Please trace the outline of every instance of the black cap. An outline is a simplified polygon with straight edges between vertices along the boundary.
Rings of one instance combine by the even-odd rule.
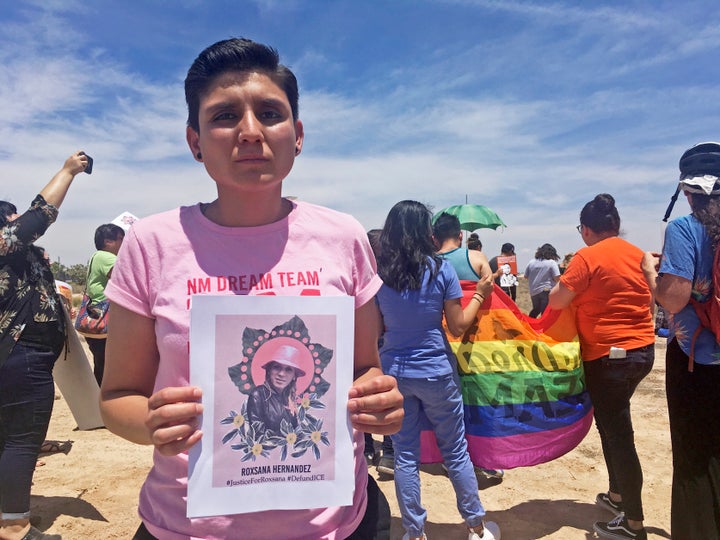
[[[681,175],[681,179],[696,176],[711,175],[720,176],[720,144],[713,142],[703,142],[695,145],[686,151],[681,157],[679,163],[679,167]]]

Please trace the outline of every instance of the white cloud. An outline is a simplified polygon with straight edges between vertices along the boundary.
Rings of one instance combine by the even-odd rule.
[[[479,1],[439,2],[439,10],[461,4],[477,17],[477,24],[422,34],[379,57],[366,57],[364,49],[351,47],[371,38],[351,34],[361,21],[343,21],[344,54],[326,40],[341,34],[309,28],[312,40],[292,20],[300,10],[312,12],[313,6],[256,0],[262,17],[252,20],[238,16],[245,35],[276,33],[292,45],[280,55],[291,58],[301,83],[301,114],[306,130],[306,145],[285,187],[285,193],[355,214],[367,228],[380,226],[389,208],[400,199],[413,198],[440,208],[466,201],[485,204],[497,211],[509,226],[505,231],[480,231],[488,255],[497,253],[502,242],[513,241],[522,257],[531,256],[538,245],[550,241],[562,254],[581,246],[575,227],[581,206],[601,191],[615,195],[628,237],[647,249],[658,248],[660,220],[674,187],[679,154],[696,141],[717,139],[720,111],[716,107],[717,71],[701,59],[716,54],[720,41],[715,16],[701,17],[686,7],[655,9],[649,2],[616,7],[563,3]],[[181,73],[162,77],[147,59],[124,55],[91,27],[71,23],[70,12],[77,2],[27,3],[0,25],[0,138],[0,174],[4,179],[0,194],[24,207],[73,149],[84,148],[97,159],[94,175],[78,177],[56,223],[42,242],[69,263],[86,260],[94,228],[125,210],[140,216],[215,196],[213,182],[190,156],[185,143],[185,110]],[[204,9],[194,24],[153,41],[153,47],[168,47],[159,56],[172,57],[182,39],[212,42],[202,20],[217,22],[209,5],[185,0],[184,10]],[[366,17],[384,17],[383,10],[369,6]],[[158,8],[137,5],[139,12]],[[679,203],[674,215],[687,211]]]

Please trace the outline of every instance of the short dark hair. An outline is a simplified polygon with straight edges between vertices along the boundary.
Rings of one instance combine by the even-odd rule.
[[[504,243],[501,247],[501,253],[504,253],[513,254],[515,249],[514,245],[510,243]]]
[[[620,218],[616,207],[614,198],[606,192],[595,196],[593,200],[585,204],[580,214],[580,224],[587,227],[596,233],[610,232],[615,234],[619,234],[620,226]]]
[[[433,235],[437,243],[441,244],[447,240],[453,238],[457,238],[461,231],[461,226],[458,217],[443,211],[436,219],[433,225]]]
[[[188,108],[188,116],[187,125],[199,133],[199,111],[200,99],[217,77],[228,72],[260,72],[266,74],[285,92],[292,110],[293,120],[297,120],[299,116],[299,95],[296,77],[289,68],[279,63],[279,54],[274,48],[243,38],[233,38],[217,42],[203,50],[194,61],[189,70],[185,79],[185,95]]]
[[[8,222],[8,218],[12,215],[17,213],[17,209],[15,205],[7,201],[0,201],[0,226],[4,226]]]
[[[97,250],[103,250],[105,246],[105,242],[108,240],[115,240],[120,236],[125,237],[125,230],[114,224],[103,224],[98,227],[95,232],[94,239],[95,246]]]

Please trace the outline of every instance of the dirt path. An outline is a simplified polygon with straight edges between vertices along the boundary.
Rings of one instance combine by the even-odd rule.
[[[55,454],[42,458],[46,465],[36,470],[31,511],[42,518],[40,529],[62,534],[65,540],[96,538],[130,538],[139,523],[137,516],[137,499],[140,486],[151,463],[151,449],[126,442],[105,430],[78,431],[64,399],[58,393],[48,439],[73,440],[72,450],[67,454]],[[608,487],[597,431],[593,427],[588,436],[575,450],[553,462],[530,468],[510,470],[499,485],[482,485],[481,498],[490,518],[500,523],[505,540],[554,539],[559,540],[585,540],[592,537],[592,522],[611,518],[609,514],[594,505],[595,495]],[[670,443],[664,392],[664,340],[659,340],[656,348],[657,358],[655,368],[641,384],[633,400],[633,415],[638,449],[645,476],[644,500],[649,538],[669,538],[671,467]],[[425,466],[422,472],[423,501],[428,510],[427,535],[432,539],[465,538],[465,529],[455,507],[454,492],[439,465]],[[393,539],[402,537],[402,533],[392,480],[380,478],[378,482],[390,501],[393,517]]]

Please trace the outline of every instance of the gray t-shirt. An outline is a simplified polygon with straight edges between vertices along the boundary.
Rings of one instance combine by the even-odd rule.
[[[529,286],[529,292],[532,297],[544,291],[549,291],[554,285],[556,281],[554,278],[558,277],[560,273],[558,265],[556,261],[551,259],[533,259],[528,265],[524,274],[528,280]]]

